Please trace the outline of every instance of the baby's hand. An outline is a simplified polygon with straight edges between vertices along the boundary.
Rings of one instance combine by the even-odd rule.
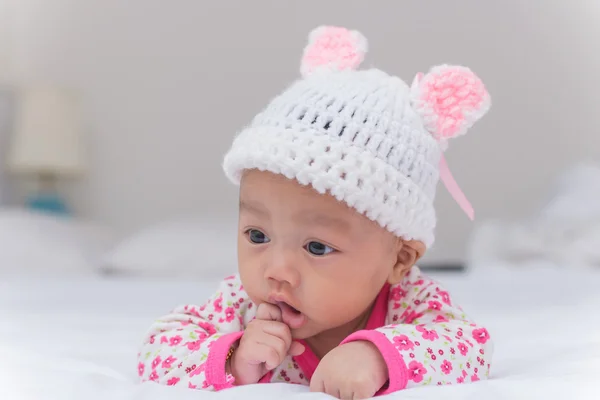
[[[333,349],[322,358],[311,379],[310,390],[314,392],[323,392],[340,399],[364,399],[373,397],[383,386],[388,379],[388,373],[387,366],[380,352],[375,345],[367,341],[357,341],[344,344]]]
[[[297,356],[303,353],[304,347],[300,343],[292,342],[292,338],[290,328],[282,322],[281,310],[277,306],[267,303],[262,303],[258,307],[255,319],[249,323],[241,338],[239,346],[234,352],[230,360],[230,372],[234,376],[236,385],[255,384],[269,371],[279,366],[287,355]]]

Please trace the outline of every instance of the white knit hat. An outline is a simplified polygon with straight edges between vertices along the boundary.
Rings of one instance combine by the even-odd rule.
[[[255,169],[280,174],[312,187],[321,194],[328,193],[402,238],[420,240],[428,247],[433,244],[436,216],[433,204],[438,180],[441,176],[452,194],[472,218],[472,210],[448,171],[443,155],[448,139],[464,134],[490,107],[490,98],[482,82],[466,67],[439,65],[426,74],[418,74],[411,87],[398,78],[376,69],[357,71],[367,49],[367,41],[360,33],[343,28],[324,26],[312,31],[301,62],[301,73],[303,77],[274,99],[235,139],[224,159],[224,170],[230,180],[238,185],[244,170]]]

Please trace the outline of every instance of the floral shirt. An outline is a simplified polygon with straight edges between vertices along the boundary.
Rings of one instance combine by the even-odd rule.
[[[464,383],[488,378],[493,347],[487,330],[470,320],[458,305],[454,305],[448,292],[436,282],[424,276],[418,267],[413,267],[400,284],[384,286],[377,298],[372,312],[365,328],[348,336],[342,343],[361,340],[370,341],[380,350],[388,366],[389,382],[378,394],[384,394],[420,385]],[[245,327],[254,317],[257,306],[249,300],[237,275],[225,279],[214,296],[202,305],[183,305],[156,321],[146,336],[138,356],[138,373],[142,381],[151,381],[168,385],[184,385],[192,389],[219,390],[231,387],[235,379],[226,373],[225,366],[227,354],[230,348],[243,334]],[[263,377],[260,382],[285,382],[307,385],[320,360],[307,347],[301,356],[288,356],[283,363]]]

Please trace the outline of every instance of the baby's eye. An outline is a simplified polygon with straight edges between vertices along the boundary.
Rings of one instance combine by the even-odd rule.
[[[308,243],[305,248],[310,253],[317,256],[322,256],[336,251],[336,250],[322,243],[314,241]]]
[[[264,233],[258,230],[254,229],[251,229],[246,232],[251,242],[257,244],[261,244],[268,243],[270,240]]]

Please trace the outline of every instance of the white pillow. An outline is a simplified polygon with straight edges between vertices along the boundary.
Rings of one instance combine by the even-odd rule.
[[[21,209],[0,209],[0,274],[53,275],[57,273],[80,274],[86,274],[93,273],[102,256],[115,241],[111,231],[106,228],[72,218],[59,217]]]
[[[102,268],[106,273],[127,275],[149,278],[177,278],[188,277],[212,279],[217,278],[222,278],[237,271],[237,222],[210,222],[198,220],[165,222],[136,233],[124,240],[108,253],[102,264]]]

